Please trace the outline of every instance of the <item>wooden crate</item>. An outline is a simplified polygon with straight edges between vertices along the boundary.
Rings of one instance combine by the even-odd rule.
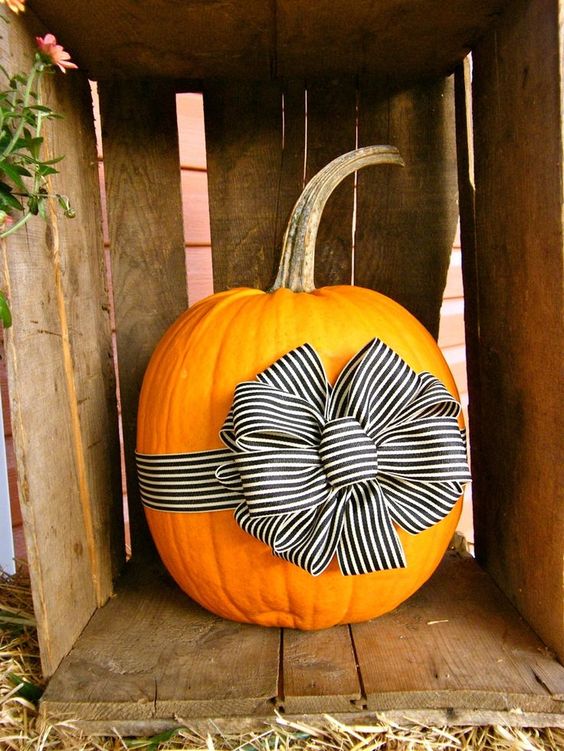
[[[377,715],[437,723],[562,724],[564,703],[562,561],[564,523],[558,458],[559,326],[561,318],[562,160],[559,9],[556,0],[350,3],[345,1],[250,3],[155,2],[148,12],[132,0],[91,0],[88,14],[67,0],[30,0],[31,11],[14,21],[0,43],[4,67],[21,69],[45,23],[71,51],[82,70],[49,82],[49,100],[65,117],[46,134],[52,153],[65,153],[58,187],[73,197],[79,217],[73,223],[53,215],[47,225],[37,221],[3,245],[4,285],[10,294],[15,319],[6,341],[18,473],[44,671],[52,678],[41,705],[49,718],[75,718],[89,731],[139,733],[181,724],[228,729],[258,726],[281,712],[314,720],[326,712],[360,721]],[[319,236],[318,284],[354,281],[387,293],[413,311],[435,335],[456,220],[459,185],[466,307],[477,561],[451,551],[431,581],[401,608],[373,622],[308,634],[229,623],[202,611],[177,590],[156,562],[140,508],[132,466],[136,405],[142,375],[155,342],[187,304],[175,93],[187,90],[204,90],[215,288],[268,285],[285,220],[306,178],[339,153],[370,142],[393,142],[409,164],[399,173],[371,170],[345,182],[329,202]],[[133,557],[125,564],[115,392],[95,144],[87,75],[99,86]],[[469,135],[470,107],[468,72],[459,62],[473,49],[473,149]],[[353,270],[351,244],[353,215],[357,217]],[[449,74],[456,66],[456,99]],[[307,105],[307,160],[304,122]]]

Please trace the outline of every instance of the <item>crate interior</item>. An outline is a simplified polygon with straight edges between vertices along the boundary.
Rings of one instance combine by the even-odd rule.
[[[274,718],[275,714],[409,717],[423,721],[552,724],[562,721],[564,671],[554,653],[562,655],[562,515],[558,500],[558,443],[557,346],[561,297],[560,126],[557,3],[502,2],[460,3],[450,9],[429,0],[412,9],[391,0],[376,10],[344,2],[303,7],[286,0],[271,5],[227,3],[218,8],[160,2],[148,14],[131,2],[93,2],[88,16],[70,2],[36,0],[0,43],[6,66],[22,65],[46,23],[72,51],[82,70],[49,83],[49,98],[66,116],[47,132],[51,149],[67,154],[59,175],[81,218],[72,224],[53,216],[47,228],[39,220],[4,246],[5,285],[11,296],[16,321],[6,340],[15,448],[44,669],[52,677],[42,708],[49,717],[76,718],[93,731],[143,732],[183,722],[241,727]],[[435,335],[458,209],[461,216],[468,352],[477,561],[450,551],[429,584],[396,611],[373,622],[306,634],[227,623],[203,611],[178,592],[156,562],[138,499],[132,462],[137,399],[144,369],[157,340],[187,304],[175,102],[177,91],[204,93],[215,290],[241,285],[265,288],[271,280],[285,220],[306,179],[334,157],[361,144],[392,141],[409,164],[400,175],[366,172],[342,184],[327,206],[318,240],[318,285],[353,281],[386,293],[412,311]],[[87,76],[97,79],[100,100],[121,399],[133,557],[125,567],[112,342],[105,275],[95,138]],[[471,48],[474,62],[473,98],[462,59]],[[37,402],[38,377],[46,399]],[[546,85],[547,59],[554,75]],[[354,220],[354,265],[350,248]]]

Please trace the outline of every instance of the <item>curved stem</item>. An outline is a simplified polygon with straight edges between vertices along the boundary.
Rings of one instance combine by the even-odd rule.
[[[39,71],[35,64],[34,65],[31,70],[25,87],[21,110],[25,111],[29,105],[32,92],[32,88],[34,80]],[[23,131],[25,125],[25,121],[24,117],[20,117],[19,123],[10,141],[2,153],[1,158],[8,156],[12,151]]]
[[[315,246],[320,219],[327,200],[337,185],[350,174],[365,166],[380,164],[395,164],[403,167],[404,163],[396,147],[379,145],[364,147],[347,153],[332,161],[311,179],[304,189],[291,214],[283,241],[280,263],[275,281],[269,291],[274,291],[283,287],[288,288],[295,292],[310,292],[315,289],[314,278]]]

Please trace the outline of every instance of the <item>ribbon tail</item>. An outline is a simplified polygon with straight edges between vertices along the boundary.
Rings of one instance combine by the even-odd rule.
[[[232,453],[226,449],[180,454],[162,454],[152,455],[136,453],[137,472],[142,502],[147,507],[159,510],[177,512],[217,511],[235,509],[242,499],[240,490],[233,485],[226,487],[217,479],[216,474],[220,465],[230,459]]]
[[[337,551],[340,568],[344,575],[364,574],[380,570],[406,568],[406,560],[402,546],[389,514],[382,490],[377,481],[351,487],[351,498],[346,511],[341,542]]]
[[[298,512],[279,518],[252,519],[246,510],[239,506],[236,512],[237,520],[245,530],[256,536],[271,547],[274,554],[298,566],[314,576],[318,576],[326,569],[333,558],[340,538],[346,504],[345,498],[348,492],[331,494],[323,505],[305,512]]]

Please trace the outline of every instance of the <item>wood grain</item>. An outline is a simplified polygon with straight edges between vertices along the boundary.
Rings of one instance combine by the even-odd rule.
[[[225,0],[213,4],[206,0],[186,0],[181,3],[164,0],[154,0],[150,7],[140,6],[136,0],[91,0],[86,14],[76,2],[68,0],[32,0],[32,7],[72,52],[83,70],[95,79],[112,75],[187,78],[233,77],[267,81],[277,74],[284,77],[323,76],[372,71],[387,79],[407,81],[444,75],[453,69],[488,26],[504,4],[504,0],[466,0],[445,4],[443,0],[420,0],[416,3],[394,0],[358,4],[349,0],[318,0],[314,3],[283,0],[272,2]]]
[[[51,189],[69,194],[78,216],[73,222],[63,217],[51,205],[47,222],[34,219],[2,245],[4,286],[11,300],[14,324],[5,334],[14,440],[18,469],[20,494],[44,674],[50,675],[74,642],[95,609],[105,601],[112,591],[112,581],[124,559],[123,526],[120,515],[116,472],[119,468],[115,398],[107,292],[105,282],[95,142],[88,82],[79,71],[46,84],[45,102],[64,117],[45,128],[45,156],[65,155]],[[44,32],[29,12],[22,18],[12,17],[2,40],[2,64],[9,70],[25,70],[34,52],[33,35]]]
[[[381,714],[403,723],[408,719],[441,724],[499,722],[521,724],[564,725],[564,703],[561,695],[564,669],[547,651],[473,559],[450,552],[431,580],[410,600],[385,617],[352,627],[356,652],[354,656],[346,627],[317,632],[284,631],[283,670],[279,681],[279,631],[224,621],[194,605],[157,566],[132,561],[113,599],[96,613],[73,649],[51,681],[41,703],[41,715],[50,720],[74,718],[83,727],[107,734],[113,727],[136,734],[181,724],[192,728],[256,729],[276,720],[275,709],[285,709],[284,718],[300,718],[308,724],[319,722],[325,713],[336,714],[353,723],[370,721],[365,711]],[[354,660],[358,659],[366,696],[361,696]]]
[[[99,85],[114,296],[119,376],[128,482],[127,486],[133,550],[135,554],[151,550],[152,546],[139,499],[134,461],[137,403],[144,371],[156,344],[167,328],[187,306],[186,280],[175,93],[172,83],[138,80],[104,82]]]
[[[252,84],[222,81],[206,85],[204,96],[211,230],[215,292],[231,287],[246,286],[265,289],[273,279],[276,261],[277,206],[279,202],[282,146],[282,90],[278,84]]]
[[[563,585],[564,517],[561,410],[562,373],[562,124],[560,60],[562,37],[557,0],[532,3],[517,0],[493,32],[474,51],[474,135],[476,170],[476,220],[478,320],[474,336],[479,339],[478,375],[472,378],[470,397],[479,399],[479,413],[473,425],[474,454],[480,458],[474,486],[477,556],[537,632],[564,660],[564,612]],[[476,352],[471,363],[476,367]]]
[[[470,557],[461,558],[458,553],[450,552],[434,576],[418,593],[393,612],[374,621],[353,626],[352,631],[369,708],[374,710],[412,706],[435,708],[466,708],[471,701],[473,707],[506,711],[526,704],[528,709],[543,712],[564,710],[560,696],[564,670],[543,648],[542,643],[524,623],[484,572],[479,569]],[[555,672],[551,685],[540,678],[539,661]]]
[[[57,674],[50,683],[43,700],[43,710],[61,717],[74,717],[80,703],[80,714],[91,720],[157,719],[178,716],[218,716],[222,714],[257,716],[272,714],[274,698],[277,692],[279,631],[226,621],[202,609],[181,592],[158,565],[154,567],[133,565],[122,579],[115,598],[99,611]]]
[[[356,148],[356,79],[352,77],[336,77],[311,80],[307,81],[307,143],[306,182],[333,159]],[[316,246],[316,287],[334,284],[350,284],[352,277],[352,240],[354,197],[354,176],[350,175],[338,186],[328,200],[320,222]]]
[[[451,707],[446,710],[418,709],[387,710],[376,715],[378,722],[396,724],[401,727],[415,725],[438,728],[448,728],[454,726],[474,726],[480,728],[491,725],[516,728],[554,728],[556,732],[564,723],[552,714],[533,712],[520,713],[490,710],[456,710]],[[183,718],[164,720],[127,720],[115,721],[110,727],[107,721],[86,721],[78,720],[72,724],[88,736],[99,735],[123,737],[151,736],[178,727]],[[195,718],[189,721],[189,729],[201,735],[232,734],[236,735],[265,733],[273,729],[279,729],[280,722],[277,718],[267,722],[264,718],[221,715],[223,716]],[[338,723],[343,723],[352,727],[374,727],[376,713],[364,711],[349,712],[332,712],[330,716]],[[283,721],[288,721],[292,732],[292,723],[299,723],[310,728],[326,729],[330,721],[327,716],[298,714],[294,715],[284,715]]]
[[[353,79],[307,82],[307,132],[305,118],[306,84],[303,80],[287,81],[283,87],[277,84],[218,82],[206,86],[204,97],[214,275],[215,291],[229,287],[254,286],[264,289],[272,282],[278,263],[282,239],[291,210],[306,181],[335,157],[355,147],[355,85]],[[352,236],[353,190],[351,177],[332,196],[323,215],[318,238],[318,284],[348,283],[350,279]]]
[[[358,173],[355,284],[375,289],[393,298],[413,313],[436,338],[438,334],[440,311],[457,220],[456,152],[455,147],[453,86],[451,80],[437,80],[394,94],[373,79],[361,78],[359,96],[359,146],[382,142],[397,147],[406,164],[401,170],[395,167],[364,170]]]
[[[285,629],[283,639],[283,677],[284,695],[281,700],[286,713],[301,712],[315,713],[320,712],[350,711],[352,704],[361,698],[361,690],[348,626],[338,626],[333,628],[314,632],[303,632]]]

